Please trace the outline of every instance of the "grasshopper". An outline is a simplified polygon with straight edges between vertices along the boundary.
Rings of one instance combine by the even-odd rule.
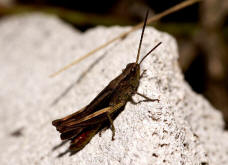
[[[143,97],[148,101],[160,101],[157,99],[151,99],[137,92],[140,80],[144,72],[140,76],[140,66],[144,59],[155,49],[162,43],[160,42],[143,57],[139,63],[140,51],[144,33],[145,28],[149,12],[147,11],[142,30],[139,46],[137,54],[136,62],[127,64],[126,68],[122,72],[122,73],[110,82],[87,106],[76,112],[63,118],[55,120],[52,123],[61,134],[60,137],[63,140],[70,140],[71,142],[69,149],[71,151],[76,152],[84,148],[86,144],[88,144],[92,137],[104,128],[110,127],[112,131],[112,140],[114,140],[115,133],[115,129],[113,121],[116,117],[124,108],[127,102],[130,101],[134,102],[132,98],[133,95],[137,94]]]

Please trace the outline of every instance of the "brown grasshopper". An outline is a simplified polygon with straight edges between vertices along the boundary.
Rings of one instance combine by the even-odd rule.
[[[119,76],[118,76],[107,85],[98,95],[95,99],[90,102],[87,106],[76,112],[61,119],[54,120],[52,123],[61,134],[60,136],[62,140],[71,140],[70,150],[76,152],[80,150],[91,140],[93,136],[104,128],[104,127],[111,126],[112,134],[112,140],[114,140],[115,132],[115,128],[113,124],[113,121],[119,113],[123,110],[128,100],[133,102],[132,97],[135,93],[143,97],[148,101],[160,101],[157,99],[151,99],[137,92],[137,87],[138,89],[140,78],[144,74],[140,75],[140,65],[147,56],[162,43],[160,42],[143,57],[139,63],[139,59],[140,51],[145,28],[148,16],[148,11],[147,11],[142,30],[138,51],[137,55],[136,62],[133,63],[129,63]]]

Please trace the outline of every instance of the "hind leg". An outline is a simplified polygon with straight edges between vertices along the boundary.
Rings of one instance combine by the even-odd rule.
[[[107,113],[107,116],[111,125],[112,135],[112,140],[114,140],[115,134],[115,128],[113,123],[113,119],[112,121],[111,117],[109,113]]]

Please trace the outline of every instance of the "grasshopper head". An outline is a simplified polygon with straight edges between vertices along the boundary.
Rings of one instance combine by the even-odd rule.
[[[127,79],[129,80],[131,84],[135,82],[135,81],[139,81],[140,75],[140,65],[136,63],[129,63],[123,71],[124,72],[122,73],[127,75]]]
[[[136,75],[138,71],[139,73],[140,70],[140,65],[136,63],[129,63],[123,71],[124,72],[127,74]]]

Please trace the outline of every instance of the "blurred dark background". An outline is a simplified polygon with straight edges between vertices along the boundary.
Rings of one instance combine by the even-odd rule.
[[[179,46],[180,59],[179,60],[180,65],[185,75],[185,78],[196,92],[202,94],[217,108],[222,111],[226,124],[226,129],[228,129],[228,55],[228,26],[227,22],[228,8],[228,0],[205,0],[200,3],[198,3],[165,17],[152,25],[158,29],[170,33],[177,39]],[[46,13],[57,15],[65,21],[71,24],[76,28],[83,31],[98,25],[103,25],[107,26],[118,25],[124,26],[129,25],[134,25],[143,20],[145,12],[149,7],[151,10],[151,15],[161,12],[183,1],[181,0],[161,0],[157,1],[147,0],[98,0],[94,1],[86,0],[81,0],[79,1],[73,0],[0,0],[0,18],[13,14],[17,14],[40,11]]]

